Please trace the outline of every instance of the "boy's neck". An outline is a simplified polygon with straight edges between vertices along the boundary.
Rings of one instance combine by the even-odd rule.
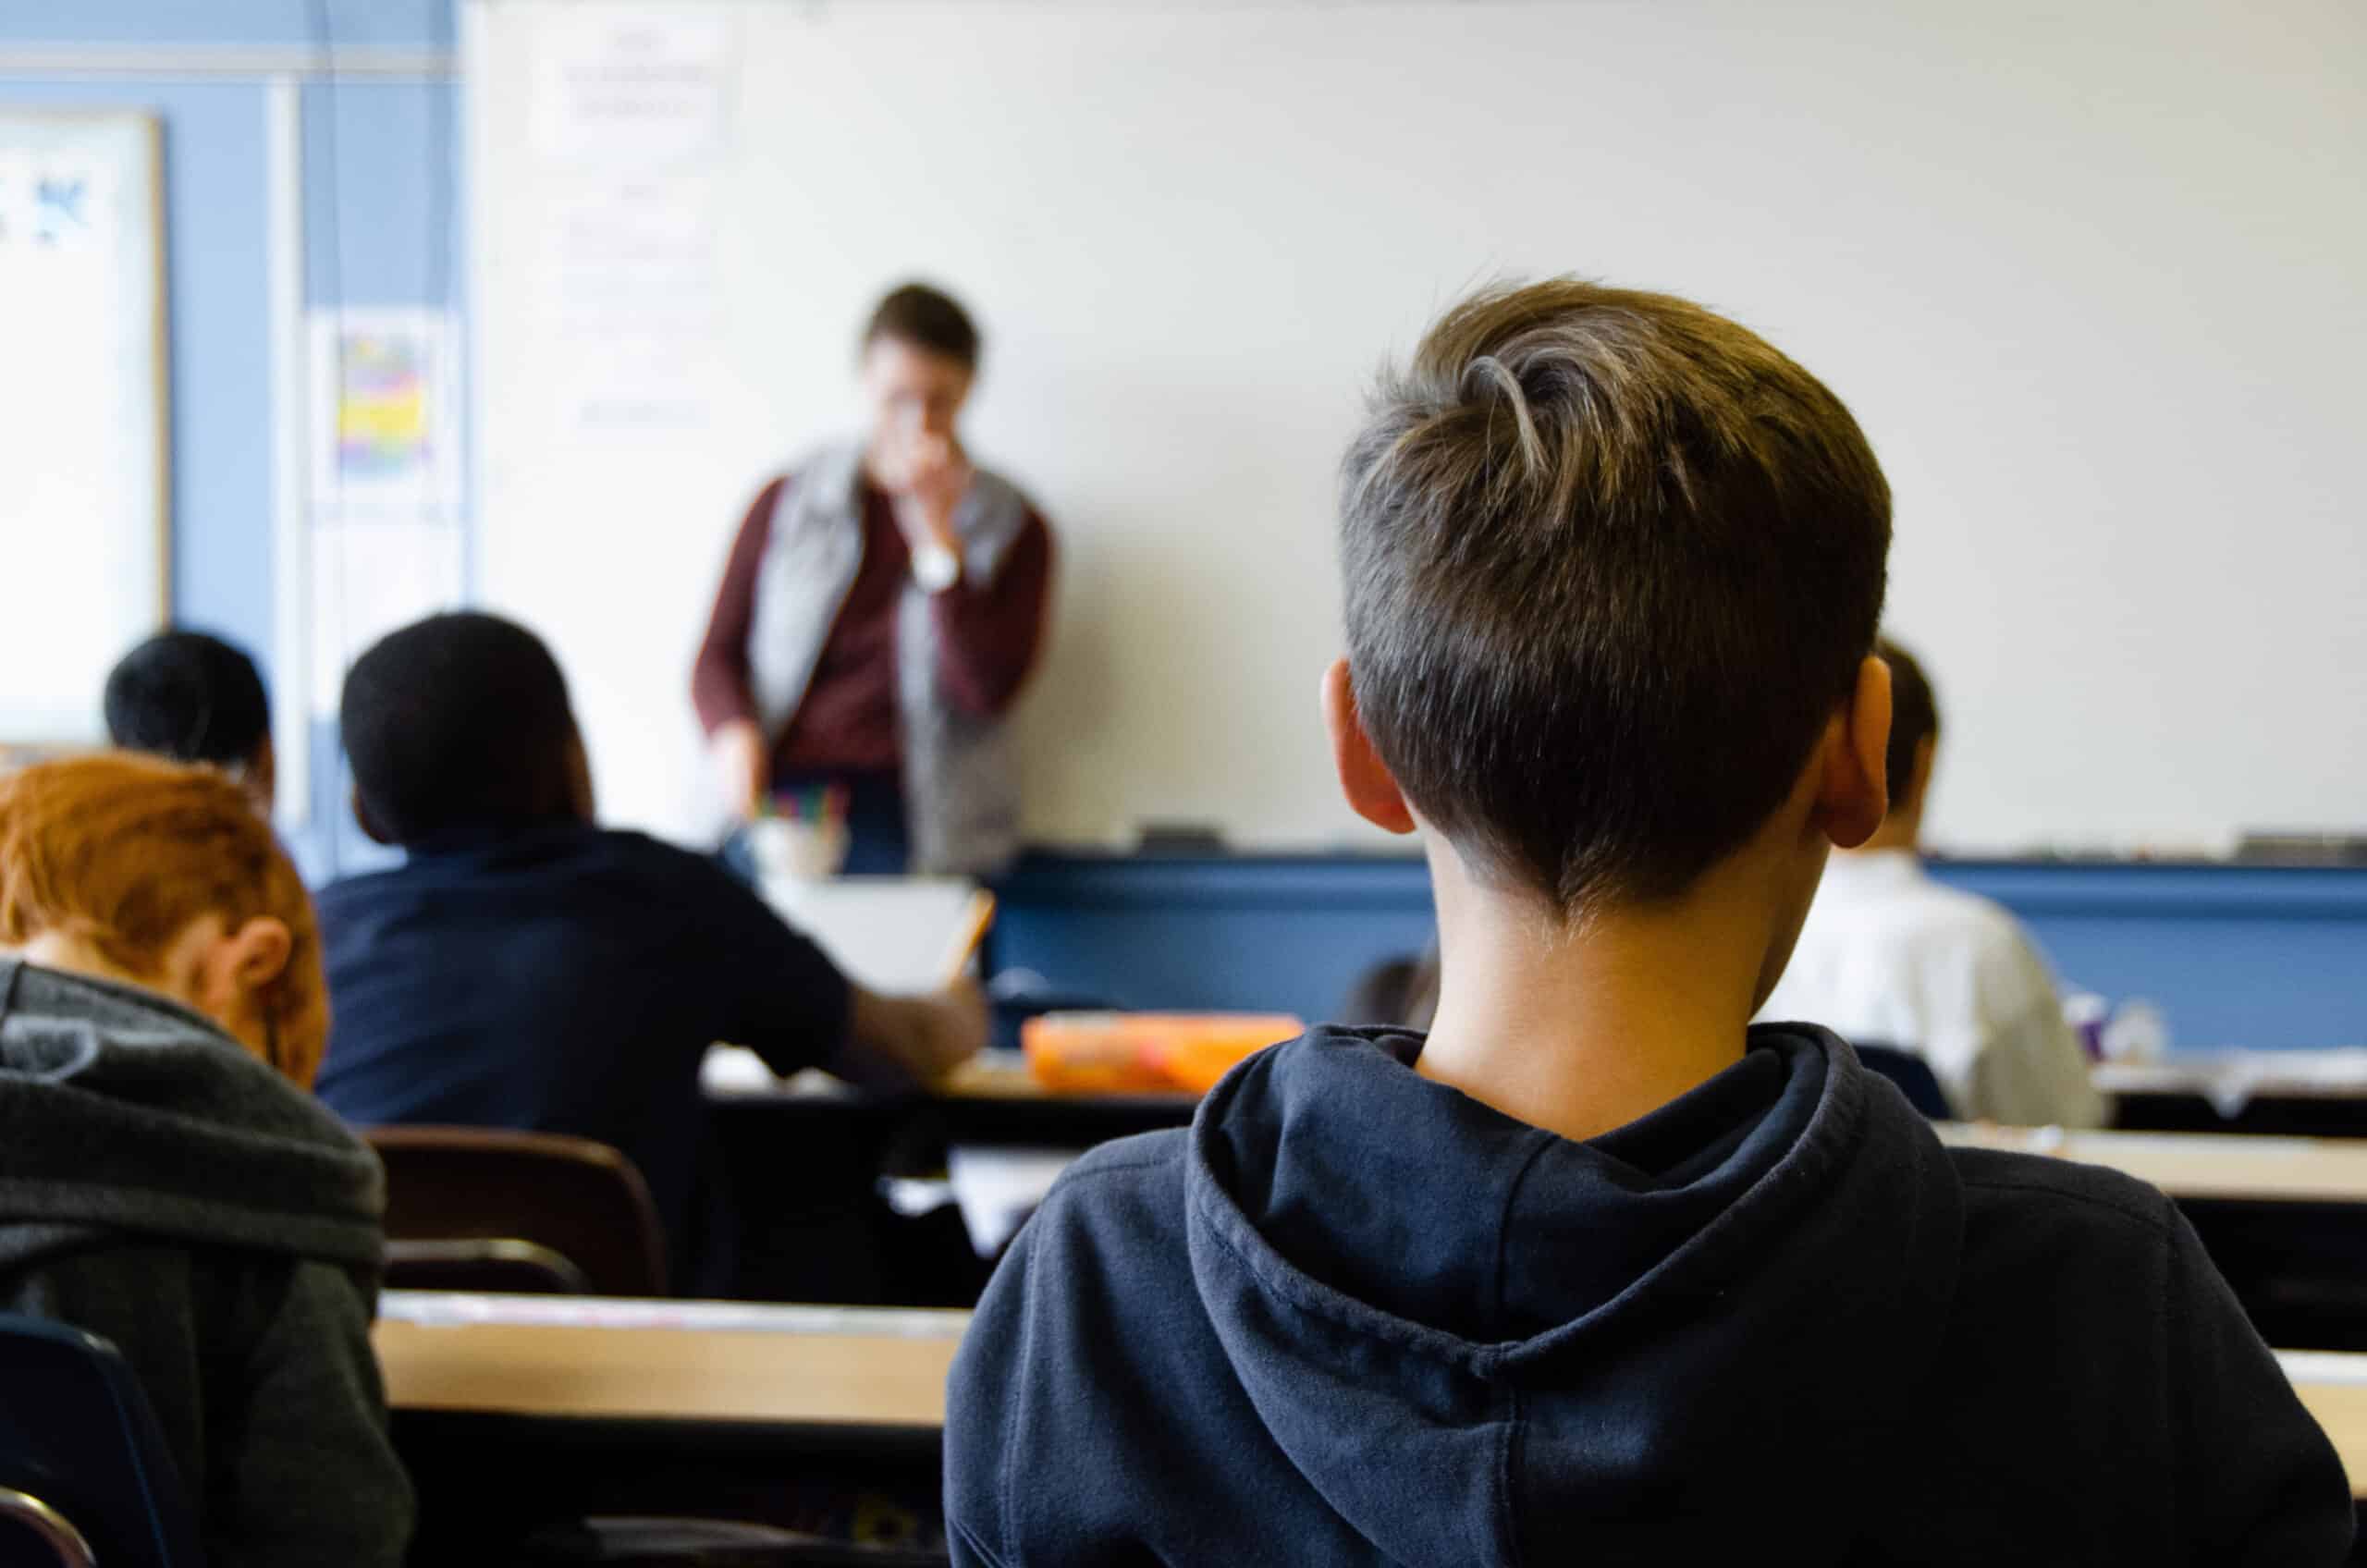
[[[1588,1139],[1635,1121],[1741,1060],[1771,939],[1768,903],[1712,881],[1667,904],[1598,912],[1573,923],[1536,899],[1474,883],[1452,851],[1434,846],[1430,856],[1439,908],[1441,976],[1439,1007],[1417,1070],[1520,1121],[1574,1139]]]

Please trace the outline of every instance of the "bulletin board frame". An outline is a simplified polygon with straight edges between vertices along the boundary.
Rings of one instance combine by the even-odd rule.
[[[117,388],[134,428],[127,432],[117,483],[138,486],[140,493],[94,508],[122,532],[122,558],[147,580],[123,586],[100,636],[118,650],[170,622],[174,557],[170,316],[164,133],[160,116],[135,108],[56,108],[0,104],[0,225],[14,229],[13,243],[37,244],[68,211],[41,187],[43,169],[92,167],[106,170],[114,195],[108,243],[92,252],[92,263],[110,267],[125,327],[113,350],[124,356]],[[68,658],[58,666],[60,679],[86,687],[87,728],[28,718],[0,689],[0,769],[39,755],[90,747],[104,740],[98,714],[104,671]],[[55,519],[0,511],[0,533],[34,533]],[[84,603],[91,585],[57,580],[40,589]],[[40,537],[8,541],[19,560],[43,561]]]

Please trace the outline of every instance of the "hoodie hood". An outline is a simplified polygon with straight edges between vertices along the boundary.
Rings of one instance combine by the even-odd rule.
[[[1731,1541],[1737,1516],[1847,1554],[1848,1521],[1831,1507],[1835,1432],[1858,1477],[1883,1461],[1944,1334],[1962,1238],[1961,1192],[1952,1165],[1922,1120],[1829,1033],[1760,1026],[1742,1062],[1637,1121],[1583,1144],[1524,1124],[1413,1072],[1420,1037],[1390,1031],[1320,1030],[1252,1059],[1212,1091],[1189,1134],[1187,1224],[1194,1280],[1227,1356],[1273,1439],[1331,1506],[1388,1557],[1404,1563],[1525,1560],[1578,1523],[1604,1559]],[[1430,1478],[1410,1498],[1408,1474]]]
[[[191,1243],[279,1252],[373,1270],[379,1265],[384,1182],[377,1159],[332,1114],[200,1016],[149,992],[0,959],[0,1268],[16,1264],[90,1232],[134,1232]]]

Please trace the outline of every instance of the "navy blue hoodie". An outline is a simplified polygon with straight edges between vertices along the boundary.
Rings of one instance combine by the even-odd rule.
[[[1421,1041],[1402,1032],[1320,1030],[1251,1060],[1213,1091],[1190,1129],[1109,1144],[1074,1165],[1014,1244],[982,1303],[950,1379],[946,1461],[949,1525],[957,1564],[1425,1564],[1807,1562],[2336,1564],[2347,1555],[2354,1513],[2341,1466],[2177,1212],[2159,1192],[2107,1170],[1988,1151],[1947,1150],[1892,1088],[1821,1030],[1760,1026],[1742,1062],[1638,1121],[1582,1144],[1518,1122],[1409,1070]]]

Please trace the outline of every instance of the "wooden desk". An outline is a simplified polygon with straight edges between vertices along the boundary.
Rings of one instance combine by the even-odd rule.
[[[2235,1097],[2255,1095],[2294,1098],[2367,1100],[2367,1047],[2317,1050],[2180,1052],[2155,1062],[2101,1062],[2091,1073],[2098,1088],[2112,1094],[2185,1094]]]
[[[897,1095],[853,1087],[814,1070],[785,1080],[771,1078],[751,1053],[717,1047],[722,1060],[711,1057],[704,1080],[707,1097],[714,1103],[815,1104],[898,1102],[934,1105],[972,1120],[991,1120],[996,1107],[1039,1107],[1074,1119],[1119,1118],[1164,1125],[1188,1122],[1199,1096],[1184,1091],[1134,1091],[1112,1094],[1050,1089],[1035,1076],[1018,1052],[988,1051],[970,1060],[925,1091]]]
[[[2351,1483],[2354,1498],[2367,1500],[2367,1355],[2324,1353],[2279,1352],[2278,1356],[2303,1403],[2324,1427],[2340,1457]]]
[[[1946,1142],[2044,1154],[2114,1168],[2163,1189],[2177,1204],[2259,1330],[2271,1343],[2331,1351],[2367,1351],[2367,1142],[2206,1134],[2054,1132],[1945,1126],[1938,1130]]]
[[[968,1314],[386,1292],[374,1339],[386,1379],[395,1443],[412,1476],[422,1509],[414,1562],[507,1561],[487,1548],[587,1514],[687,1516],[745,1520],[898,1551],[865,1558],[885,1567],[945,1560],[939,1498],[945,1379]]]
[[[2157,1186],[2176,1199],[2308,1204],[2367,1204],[2367,1143],[2189,1133],[2079,1133],[1944,1124],[1938,1129],[1943,1141],[1956,1146],[1976,1146],[2046,1155],[2115,1169]]]
[[[969,1315],[955,1312],[874,1311],[659,1303],[571,1302],[561,1298],[492,1298],[389,1292],[374,1336],[398,1415],[428,1412],[479,1418],[503,1445],[559,1443],[580,1453],[587,1441],[632,1440],[643,1423],[660,1423],[657,1439],[679,1444],[697,1432],[794,1434],[801,1451],[872,1431],[936,1436],[943,1425],[945,1378]],[[2328,1432],[2360,1498],[2367,1498],[2367,1355],[2281,1351],[2279,1357],[2305,1406]],[[440,1443],[469,1434],[448,1423],[434,1428]]]
[[[738,1206],[736,1293],[764,1300],[967,1306],[985,1285],[987,1264],[975,1255],[954,1212],[914,1219],[891,1211],[877,1189],[881,1175],[941,1174],[952,1145],[1083,1149],[1113,1139],[1188,1123],[1197,1100],[1184,1094],[1085,1096],[1048,1092],[1012,1057],[989,1057],[970,1065],[932,1093],[889,1093],[853,1089],[816,1073],[782,1082],[757,1069],[706,1076],[706,1096],[717,1154]]]
[[[2201,1132],[2367,1139],[2367,1048],[2323,1050],[2245,1051],[2177,1053],[2158,1063],[2104,1063],[2093,1071],[2095,1085],[2116,1098],[2115,1126],[2134,1130]]]
[[[374,1333],[392,1407],[557,1418],[638,1419],[798,1427],[941,1428],[945,1380],[969,1315],[953,1311],[844,1310],[687,1303],[573,1302],[564,1298],[465,1296],[389,1291]]]

